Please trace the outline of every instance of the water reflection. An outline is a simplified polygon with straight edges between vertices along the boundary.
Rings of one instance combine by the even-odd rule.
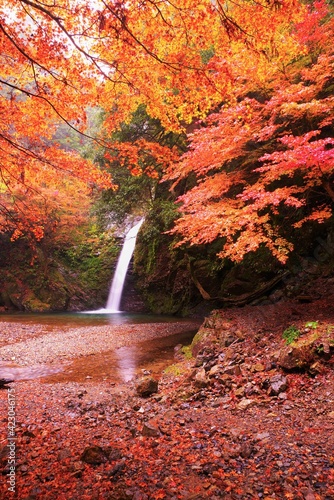
[[[189,345],[197,331],[191,330],[186,330],[184,332],[167,337],[136,343],[130,346],[126,346],[105,352],[81,357],[74,360],[60,373],[43,379],[46,383],[63,382],[71,381],[74,382],[83,382],[88,379],[94,381],[99,381],[103,380],[116,383],[123,382],[128,382],[136,376],[148,371],[158,375],[174,360],[174,347],[178,344]]]
[[[9,322],[19,322],[23,324],[38,324],[56,327],[73,327],[96,326],[111,325],[153,323],[171,323],[175,322],[180,323],[185,322],[189,323],[189,319],[179,318],[172,316],[141,314],[121,312],[115,313],[107,313],[104,309],[90,312],[86,311],[82,312],[54,313],[29,313],[15,312],[10,314],[6,313],[0,313],[0,321]]]
[[[121,347],[115,351],[115,355],[117,359],[117,369],[119,378],[123,381],[127,382],[131,380],[135,377],[136,373],[136,369],[138,365],[138,351],[137,346],[132,346],[128,347]]]

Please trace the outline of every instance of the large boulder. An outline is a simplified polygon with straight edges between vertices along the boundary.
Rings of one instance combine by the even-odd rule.
[[[319,332],[312,332],[307,335],[302,337],[281,349],[278,355],[278,365],[285,370],[290,371],[309,370],[316,363],[328,360],[331,356],[334,347],[328,333],[322,334]]]

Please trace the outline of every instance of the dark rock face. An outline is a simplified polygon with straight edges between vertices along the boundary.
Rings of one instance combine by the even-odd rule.
[[[133,264],[131,261],[128,271],[124,285],[121,302],[121,310],[133,313],[143,313],[148,312],[148,308],[147,308],[141,295],[136,288],[136,278],[134,274],[133,268]]]

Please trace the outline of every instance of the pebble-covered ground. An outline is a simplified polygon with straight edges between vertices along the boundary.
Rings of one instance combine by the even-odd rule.
[[[276,364],[277,352],[282,346],[282,328],[294,321],[298,326],[317,319],[322,329],[334,327],[334,316],[329,302],[311,305],[285,304],[263,308],[247,307],[222,313],[223,334],[239,339],[224,348],[213,340],[221,337],[221,332],[213,329],[212,343],[191,360],[185,359],[166,372],[155,376],[158,380],[158,391],[145,398],[138,393],[138,379],[118,385],[108,379],[58,382],[54,376],[18,381],[10,385],[15,401],[16,423],[16,444],[15,495],[8,492],[8,417],[2,412],[0,436],[1,499],[38,500],[160,500],[216,500],[222,498],[226,500],[332,500],[334,496],[334,380],[333,360],[329,360],[317,373],[284,373]],[[0,349],[0,355],[10,361],[10,352],[15,352],[15,362],[25,369],[29,363],[50,363],[64,352],[69,361],[80,354],[94,356],[113,341],[112,327],[53,331],[39,336],[23,332]],[[128,330],[132,339],[166,334],[166,328],[178,329],[177,325],[157,325],[118,328],[122,336]],[[0,390],[0,406],[5,409],[9,406],[9,390]],[[285,384],[277,391],[271,391],[271,381],[277,379]],[[206,328],[211,329],[210,321],[206,321]],[[177,359],[183,359],[178,350]]]
[[[61,329],[55,328],[50,331],[42,325],[23,325],[19,323],[0,322],[0,338],[2,347],[0,347],[0,358],[4,360],[10,360],[14,358],[22,364],[46,363],[55,360],[59,357],[73,358],[82,355],[88,355],[133,344],[135,342],[140,342],[172,335],[182,332],[188,329],[195,329],[199,324],[194,321],[131,324],[81,327],[77,328],[66,327]]]

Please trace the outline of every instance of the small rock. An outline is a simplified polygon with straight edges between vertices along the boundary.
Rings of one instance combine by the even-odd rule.
[[[196,386],[200,388],[206,387],[208,385],[208,381],[204,367],[196,372],[194,381]]]
[[[94,465],[98,465],[102,463],[106,462],[107,458],[105,453],[103,449],[101,447],[97,446],[88,446],[90,447],[86,447],[80,458],[83,462]]]
[[[259,392],[259,388],[255,385],[249,382],[244,386],[244,391],[246,396],[249,396],[253,394],[258,394]]]
[[[238,397],[243,397],[245,394],[245,388],[243,387],[241,387],[235,390],[235,396]]]
[[[222,369],[222,366],[220,365],[214,365],[210,370],[208,375],[209,375],[210,378],[215,376],[220,373],[221,373]]]
[[[324,366],[318,361],[314,363],[313,363],[308,370],[311,375],[316,375],[320,374],[324,372]]]
[[[240,410],[244,410],[251,406],[253,406],[255,403],[256,402],[250,399],[243,399],[238,403],[237,408]]]
[[[247,443],[242,443],[240,447],[240,456],[243,458],[249,458],[251,455],[253,451],[252,447]]]
[[[110,477],[114,477],[114,478],[120,475],[124,469],[125,467],[125,463],[123,462],[118,462],[120,463],[116,463],[114,467],[108,472],[108,476]]]
[[[78,461],[74,461],[76,462],[73,462],[72,467],[74,471],[83,470],[84,470],[84,467],[82,463]]]
[[[239,365],[231,365],[233,366],[229,366],[223,369],[224,373],[224,374],[238,376],[241,374],[241,370]]]
[[[265,371],[265,366],[261,363],[257,363],[251,367],[251,371],[254,372],[260,372]]]
[[[264,432],[262,433],[258,433],[255,437],[255,438],[257,441],[268,440],[266,439],[270,438],[270,434],[268,432]]]
[[[156,437],[160,435],[160,432],[158,428],[153,424],[149,422],[145,422],[142,428],[141,434],[144,436],[149,437]]]
[[[270,396],[276,396],[281,393],[285,391],[286,391],[287,387],[288,387],[287,383],[287,379],[285,376],[281,375],[276,375],[272,377],[271,377],[269,381],[269,391],[268,391]]]
[[[136,386],[136,391],[139,396],[143,397],[147,397],[154,393],[158,392],[158,382],[152,377],[147,376],[140,379]]]
[[[303,496],[305,500],[316,500],[316,496],[315,496],[313,491],[310,489],[306,490],[306,489],[302,491],[303,495]]]

